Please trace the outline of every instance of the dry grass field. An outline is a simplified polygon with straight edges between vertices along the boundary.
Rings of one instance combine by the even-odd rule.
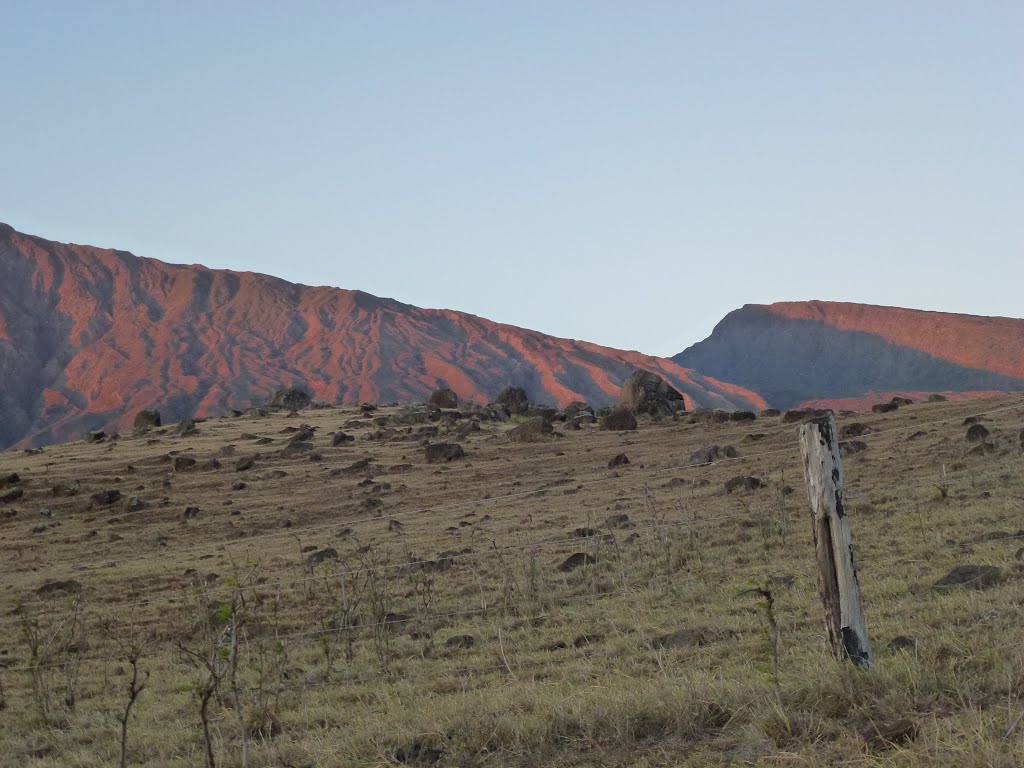
[[[191,767],[207,764],[202,705],[217,766],[720,766],[724,765],[1009,766],[1024,765],[1024,462],[1021,451],[1024,399],[1018,396],[910,405],[891,413],[840,416],[839,425],[866,424],[861,450],[844,457],[848,504],[875,663],[867,672],[830,658],[823,629],[796,425],[771,416],[744,423],[683,419],[643,424],[636,432],[604,432],[591,425],[529,443],[508,440],[509,424],[425,417],[401,408],[331,408],[200,422],[183,435],[173,425],[144,434],[0,456],[0,580],[0,766],[118,766],[124,727],[127,765]],[[999,567],[994,583],[937,592],[932,585],[953,568],[967,564]],[[461,443],[465,457],[428,463],[424,441]],[[965,417],[984,413],[988,449],[966,440]],[[736,449],[709,466],[691,466],[693,452],[712,445]],[[724,485],[737,476],[757,479],[729,492]],[[338,429],[356,439],[332,445]]]

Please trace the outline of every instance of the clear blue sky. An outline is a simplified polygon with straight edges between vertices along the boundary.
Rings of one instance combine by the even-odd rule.
[[[0,221],[52,239],[121,248],[169,261],[265,272],[298,282],[356,288],[423,306],[453,308],[554,334],[668,355],[703,337],[726,312],[745,303],[819,298],[1022,317],[1024,304],[1024,4],[1020,2],[487,2],[67,2],[0,0],[0,169]]]

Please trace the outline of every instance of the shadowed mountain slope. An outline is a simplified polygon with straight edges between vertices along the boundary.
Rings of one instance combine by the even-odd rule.
[[[639,366],[663,375],[695,405],[730,408],[762,406],[759,395],[683,368],[669,360],[546,335],[455,311],[423,309],[357,291],[298,285],[264,275],[169,264],[114,250],[59,244],[0,226],[0,448],[78,438],[88,428],[124,429],[138,410],[155,405],[167,420],[226,413],[230,407],[244,408],[279,386],[304,386],[317,398],[337,404],[425,400],[435,388],[449,386],[462,397],[486,402],[508,385],[522,386],[534,401],[564,404],[580,399],[603,405],[617,398],[622,382]]]
[[[774,406],[786,409],[814,399],[818,406],[842,399],[858,399],[865,403],[881,399],[880,392],[981,392],[1024,390],[1024,320],[983,317],[854,304],[814,301],[745,306],[727,315],[706,340],[692,346],[673,358],[679,365],[696,367],[707,373],[758,391]]]

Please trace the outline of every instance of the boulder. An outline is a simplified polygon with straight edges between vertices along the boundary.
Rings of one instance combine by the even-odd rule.
[[[265,408],[276,410],[296,411],[304,409],[310,406],[312,399],[311,395],[305,391],[297,388],[282,388],[274,391],[266,404]]]
[[[1001,579],[1001,569],[995,566],[981,565],[962,565],[954,568],[934,584],[933,589],[937,591],[947,591],[959,588],[965,588],[982,589],[998,585]]]
[[[425,453],[426,462],[431,463],[448,462],[464,458],[465,453],[461,445],[456,443],[437,443],[426,446]]]
[[[734,447],[730,445],[723,448],[717,445],[714,445],[697,450],[690,455],[690,464],[697,465],[708,465],[724,458],[734,458],[738,456],[738,452]]]
[[[459,399],[456,393],[448,387],[443,389],[439,389],[433,392],[429,400],[429,404],[435,407],[445,409],[456,409],[459,405]]]
[[[564,413],[567,419],[573,419],[585,413],[589,415],[593,420],[594,414],[594,408],[584,401],[574,401],[565,408]]]
[[[897,410],[900,404],[897,402],[890,402],[888,403],[879,403],[872,406],[872,412],[879,413],[889,413]]]
[[[868,447],[865,442],[857,440],[846,440],[839,443],[840,456],[848,456],[857,454],[866,451]]]
[[[133,431],[137,434],[142,434],[151,430],[162,426],[161,415],[156,409],[145,409],[138,412],[135,417],[133,423]]]
[[[0,492],[0,503],[10,503],[18,500],[22,498],[24,494],[23,490],[20,486],[16,486]]]
[[[966,435],[967,442],[974,443],[984,442],[991,434],[987,427],[980,423],[973,423],[968,429]]]
[[[736,476],[727,481],[724,485],[726,493],[732,493],[739,490],[745,490],[752,491],[760,489],[767,485],[766,481],[760,478],[749,476]]]
[[[747,410],[739,410],[730,412],[730,420],[734,422],[751,422],[756,420],[757,416],[754,412]]]
[[[558,566],[558,570],[562,572],[568,572],[580,567],[596,563],[596,558],[590,554],[578,552],[570,556]]]
[[[609,431],[625,431],[636,430],[638,426],[636,415],[631,408],[621,406],[612,410],[606,415],[602,416],[599,420],[599,429]]]
[[[508,387],[501,392],[491,405],[496,409],[504,410],[509,415],[523,415],[529,410],[530,404],[525,390],[519,387]]]
[[[331,434],[331,443],[332,447],[337,447],[346,443],[355,441],[355,437],[339,430]]]
[[[13,485],[19,483],[21,479],[17,472],[11,472],[0,475],[0,487],[4,487],[9,485]]]
[[[553,427],[551,422],[540,416],[535,416],[525,420],[520,424],[507,431],[506,435],[509,440],[513,442],[535,442],[540,441],[553,432]]]
[[[630,464],[629,459],[625,453],[619,453],[610,459],[608,463],[608,468],[614,468]]]
[[[860,437],[873,431],[871,427],[865,424],[857,422],[854,422],[843,426],[840,430],[841,437],[846,438]]]
[[[619,405],[637,413],[658,418],[671,416],[679,411],[685,410],[685,399],[681,393],[656,374],[642,369],[637,369],[623,384]]]
[[[760,416],[767,418],[773,417],[777,417],[781,415],[781,410],[774,408],[765,408],[760,411]]]

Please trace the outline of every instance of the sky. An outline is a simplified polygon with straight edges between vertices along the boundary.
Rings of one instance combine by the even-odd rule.
[[[671,356],[706,336],[726,313],[747,303],[820,299],[1024,317],[1024,2],[727,2],[530,2],[189,2],[0,0],[0,220],[22,231],[60,241],[119,248],[166,261],[269,273],[295,282],[358,289],[421,306],[455,309],[556,335]]]

